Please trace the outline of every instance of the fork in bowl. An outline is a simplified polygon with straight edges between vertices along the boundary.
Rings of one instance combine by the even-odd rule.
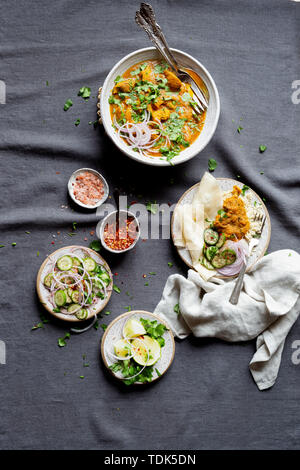
[[[197,99],[193,107],[197,114],[201,114],[208,108],[209,98],[209,93],[204,83],[197,73],[178,64],[168,45],[164,35],[160,26],[157,24],[155,15],[152,5],[145,3],[141,3],[140,10],[136,12],[135,20],[140,27],[145,30],[149,37],[178,78],[183,82],[188,82],[192,81],[197,87],[192,88],[193,92]],[[203,89],[201,89],[199,84],[196,79],[201,80]]]

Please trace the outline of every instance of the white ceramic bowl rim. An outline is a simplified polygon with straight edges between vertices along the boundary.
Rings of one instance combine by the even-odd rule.
[[[137,234],[136,238],[132,244],[127,248],[123,250],[114,250],[112,249],[105,243],[103,235],[105,226],[106,226],[110,218],[115,214],[117,214],[117,211],[115,210],[106,215],[102,221],[101,224],[99,232],[99,237],[101,241],[102,246],[109,251],[113,253],[124,253],[132,249],[133,249],[140,237],[140,226],[139,222],[137,218],[132,212],[124,210],[120,210],[120,213],[122,213],[126,214],[134,219],[137,229]]]
[[[109,108],[108,97],[111,92],[112,86],[109,86],[110,82],[119,74],[118,71],[122,65],[135,56],[152,51],[156,51],[156,47],[149,47],[134,51],[123,58],[113,67],[106,78],[102,88],[100,103],[101,115],[105,131],[119,149],[128,156],[135,160],[149,165],[160,166],[168,166],[171,164],[165,159],[162,160],[158,157],[142,157],[139,153],[132,150],[119,138],[112,126],[111,118]],[[214,114],[210,128],[205,138],[203,132],[207,123],[207,115],[204,125],[204,127],[200,135],[190,147],[184,150],[177,156],[172,159],[173,165],[185,162],[194,157],[199,153],[207,146],[215,132],[218,123],[220,112],[220,103],[219,94],[215,83],[212,77],[206,68],[192,56],[180,50],[171,48],[175,55],[180,55],[196,65],[202,71],[199,74],[210,90],[210,102],[209,107],[212,106],[211,102],[214,97]],[[138,62],[144,59],[139,59]]]

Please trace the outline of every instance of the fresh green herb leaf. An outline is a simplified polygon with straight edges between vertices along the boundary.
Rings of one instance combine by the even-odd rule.
[[[117,287],[114,283],[113,288],[113,290],[117,293],[119,294],[121,291],[119,287]]]
[[[174,309],[173,309],[176,314],[179,315],[180,314],[180,310],[179,303],[177,303],[174,307]]]
[[[245,185],[243,185],[242,192],[243,196],[245,196],[245,192],[250,189],[249,186]]]
[[[157,206],[156,201],[153,202],[155,203],[148,202],[146,205],[146,209],[150,212],[155,215],[156,214],[158,209],[158,204]]]
[[[262,153],[266,151],[267,147],[264,145],[260,145],[259,148],[260,153]]]
[[[14,247],[15,245],[16,247],[16,242],[13,242],[11,245]]]
[[[78,118],[74,123],[76,127],[80,124],[80,119]]]
[[[89,248],[90,248],[95,251],[98,252],[101,250],[101,244],[99,240],[94,240],[90,243]]]
[[[158,376],[161,376],[162,375],[156,367],[155,370]]]
[[[208,160],[208,167],[209,171],[214,171],[217,167],[217,163],[215,159],[212,158]]]
[[[172,262],[168,262],[169,269],[170,268],[174,265],[173,264]]]
[[[44,328],[44,326],[43,322],[40,322],[38,323],[32,327],[32,330],[35,330],[40,328]]]
[[[243,129],[243,127],[239,126],[237,130],[238,134],[239,132],[240,134]]]
[[[65,336],[58,339],[58,346],[61,347],[65,347],[66,345],[66,339],[69,339],[70,337],[70,333],[66,333]]]
[[[78,93],[78,96],[80,96],[85,99],[89,99],[89,98],[91,94],[91,89],[88,87],[84,87],[86,86],[82,87],[81,87]]]
[[[71,99],[68,99],[65,103],[64,107],[64,111],[67,111],[72,105],[73,107],[73,103]]]
[[[107,325],[106,324],[102,324],[100,325],[104,332],[107,328]]]
[[[221,209],[217,212],[221,219],[224,218],[228,218],[227,214],[226,213],[223,209]]]
[[[60,308],[56,307],[57,308],[53,308],[53,312],[58,313],[62,312],[61,311]]]

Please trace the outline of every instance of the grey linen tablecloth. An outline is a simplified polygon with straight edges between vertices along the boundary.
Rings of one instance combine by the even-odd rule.
[[[56,248],[74,243],[88,245],[98,220],[95,214],[77,210],[67,198],[66,186],[69,175],[78,167],[92,167],[102,172],[109,182],[110,188],[119,187],[129,195],[129,200],[168,202],[175,203],[182,193],[200,179],[211,157],[219,162],[214,176],[239,178],[265,198],[272,222],[272,235],[269,252],[288,247],[298,251],[300,230],[299,215],[299,105],[292,103],[292,84],[299,79],[299,4],[288,0],[254,0],[152,1],[171,45],[197,57],[215,78],[221,97],[221,116],[214,139],[202,153],[182,166],[159,169],[139,165],[120,154],[101,130],[87,123],[96,119],[96,97],[98,88],[113,65],[126,54],[150,44],[136,25],[133,18],[139,2],[127,1],[61,1],[45,2],[1,0],[0,78],[6,85],[6,104],[0,104],[1,208],[0,272],[1,288],[0,339],[6,344],[6,365],[0,363],[0,449],[146,449],[294,449],[299,447],[300,367],[295,348],[300,338],[300,325],[296,323],[287,338],[283,353],[279,380],[271,390],[261,393],[254,386],[247,364],[255,349],[255,342],[228,344],[219,340],[190,338],[176,344],[175,361],[166,376],[151,386],[130,389],[116,383],[105,371],[99,356],[102,329],[92,330],[81,336],[72,336],[64,348],[57,347],[57,339],[68,331],[69,326],[53,320],[42,329],[30,330],[44,312],[36,297],[35,282],[38,269],[45,256]],[[114,293],[108,307],[112,314],[99,321],[107,324],[128,307],[153,310],[160,298],[163,286],[170,273],[188,273],[169,240],[147,240],[123,257],[104,256],[111,265],[121,294]],[[92,87],[91,98],[86,102],[76,94],[81,86]],[[74,103],[67,113],[63,111],[63,105],[69,97]],[[78,223],[75,236],[69,236],[73,221]],[[266,153],[259,154],[258,145],[267,145]],[[78,128],[73,124],[80,117]]]

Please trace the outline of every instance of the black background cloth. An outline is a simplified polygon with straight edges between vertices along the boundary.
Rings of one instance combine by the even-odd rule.
[[[202,153],[183,165],[161,168],[149,167],[130,160],[116,149],[101,128],[96,129],[88,122],[96,120],[96,92],[110,70],[124,55],[151,44],[134,22],[138,2],[121,0],[51,1],[1,0],[0,61],[0,79],[6,83],[6,104],[0,104],[1,208],[0,270],[1,290],[0,339],[7,344],[7,364],[0,366],[0,448],[5,449],[271,449],[297,449],[300,437],[300,366],[292,363],[293,342],[300,337],[299,322],[295,325],[287,339],[277,382],[271,390],[259,392],[248,370],[248,362],[255,350],[254,342],[233,345],[214,340],[189,339],[177,343],[174,364],[163,378],[150,386],[129,388],[115,382],[105,371],[100,356],[101,327],[78,336],[72,335],[65,348],[58,348],[57,339],[68,331],[69,325],[52,319],[43,329],[31,330],[45,312],[36,297],[35,280],[41,261],[55,249],[75,243],[87,246],[95,236],[90,235],[99,220],[94,212],[87,213],[70,204],[67,193],[67,181],[73,171],[82,167],[94,167],[105,176],[112,190],[117,186],[128,194],[129,201],[175,203],[186,189],[198,182],[206,168],[210,157],[219,163],[214,175],[241,179],[265,198],[272,222],[272,235],[269,251],[287,248],[298,250],[300,233],[299,212],[299,105],[292,103],[292,82],[300,80],[299,59],[299,3],[288,0],[251,0],[151,1],[170,45],[191,54],[206,66],[217,83],[221,101],[221,115],[217,130],[211,142]],[[168,239],[140,241],[133,251],[122,257],[103,255],[111,265],[120,294],[114,293],[107,309],[112,313],[99,321],[107,324],[129,307],[154,311],[168,274],[188,272]],[[92,87],[91,98],[86,102],[76,94],[81,86]],[[75,103],[66,113],[62,109],[68,97]],[[77,222],[76,236],[70,237],[73,222]],[[266,153],[259,153],[259,145],[267,145]],[[77,128],[74,123],[78,117],[81,121]]]

